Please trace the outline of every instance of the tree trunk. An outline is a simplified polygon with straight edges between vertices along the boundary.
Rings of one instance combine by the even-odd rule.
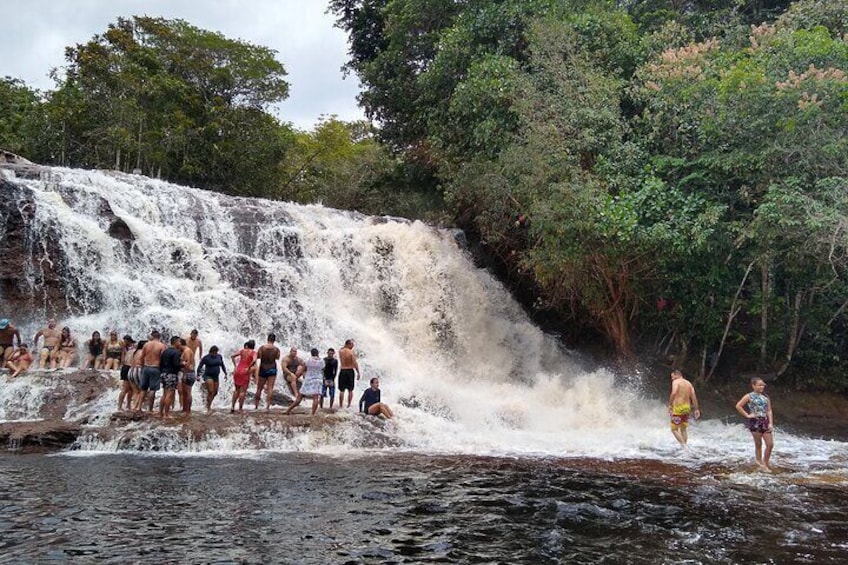
[[[771,291],[770,270],[770,261],[768,257],[761,258],[761,283],[762,287],[761,306],[761,339],[759,361],[758,369],[762,370],[765,368],[767,359],[768,325],[769,307],[769,303]]]
[[[801,324],[800,319],[801,306],[803,301],[804,295],[804,291],[798,291],[795,296],[792,313],[792,320],[785,358],[784,362],[777,372],[777,376],[780,376],[789,368],[792,358],[805,329],[805,324]]]
[[[737,303],[742,290],[754,265],[753,260],[747,267],[742,280],[739,285],[732,301],[728,315],[728,318],[714,363],[712,365],[709,372],[704,379],[705,382],[710,380],[719,361],[732,323],[741,308]]]

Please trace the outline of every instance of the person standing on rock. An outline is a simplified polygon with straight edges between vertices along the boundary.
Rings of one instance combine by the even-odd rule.
[[[281,365],[288,385],[292,395],[296,397],[298,393],[298,381],[305,371],[305,366],[303,360],[298,357],[298,351],[296,347],[291,347],[288,355],[283,358]]]
[[[323,383],[321,394],[320,404],[323,409],[324,399],[329,392],[330,399],[329,408],[333,408],[336,390],[335,381],[338,370],[338,361],[335,357],[335,349],[329,348],[327,352],[327,357],[324,358]]]
[[[161,380],[163,390],[163,394],[159,406],[159,413],[160,417],[167,419],[171,417],[170,413],[174,403],[174,398],[183,366],[182,361],[182,339],[178,336],[172,336],[169,347],[162,352],[160,360]]]
[[[139,410],[143,402],[146,398],[148,406],[148,411],[152,412],[156,394],[160,387],[161,381],[161,377],[160,362],[162,353],[165,351],[166,347],[161,341],[161,335],[157,330],[153,330],[150,335],[150,339],[147,341],[142,349],[142,366],[140,384],[139,388],[142,394],[140,394],[135,408],[137,412]]]
[[[344,391],[348,390],[347,401],[347,407],[349,408],[352,401],[354,386],[354,379],[359,380],[361,375],[358,363],[357,357],[353,350],[355,346],[355,341],[349,338],[339,352],[339,358],[340,368],[338,377],[339,407],[343,409]]]
[[[180,375],[178,386],[181,408],[183,413],[191,414],[193,384],[197,381],[197,375],[195,371],[195,351],[187,346],[187,340],[181,339],[182,354],[181,355],[181,363],[182,369]]]
[[[146,340],[140,340],[136,345],[134,349],[131,353],[130,364],[128,375],[128,381],[132,389],[133,399],[132,409],[137,412],[141,409],[141,404],[145,395],[141,388],[142,373],[143,367],[143,349],[147,342]]]
[[[4,364],[5,368],[9,369],[11,373],[9,378],[14,378],[22,374],[29,368],[33,361],[33,358],[29,352],[26,344],[20,344],[17,350],[13,352],[9,359]]]
[[[752,392],[745,395],[736,403],[736,410],[747,419],[747,427],[751,433],[754,441],[756,463],[764,472],[771,472],[769,465],[771,455],[773,448],[773,438],[774,420],[771,401],[768,396],[763,394],[766,384],[762,378],[755,377],[751,381]],[[763,453],[763,444],[765,444],[765,450]]]
[[[194,359],[199,359],[203,357],[203,346],[202,342],[199,338],[198,329],[192,329],[189,336],[186,340],[186,345],[195,355]]]
[[[311,357],[305,362],[306,372],[303,382],[294,401],[285,412],[286,415],[290,414],[294,408],[298,406],[304,397],[312,397],[312,407],[311,414],[315,415],[319,406],[320,400],[320,396],[323,380],[324,360],[319,357],[319,352],[317,348],[311,350]]]
[[[33,340],[33,348],[38,349],[38,339],[43,336],[44,340],[40,351],[39,362],[39,368],[45,369],[49,360],[50,368],[53,369],[57,367],[60,359],[60,343],[62,336],[62,331],[56,328],[57,324],[56,320],[51,318],[47,323],[47,327],[38,330]]]
[[[274,387],[278,372],[277,364],[280,358],[281,353],[279,349],[275,344],[276,338],[276,334],[272,333],[267,336],[267,343],[261,346],[257,353],[259,361],[257,380],[257,388],[254,400],[255,408],[258,411],[263,390],[266,392],[266,411],[270,409]]]
[[[674,436],[683,447],[687,447],[688,437],[687,431],[689,415],[693,413],[695,420],[700,417],[699,404],[695,392],[694,386],[685,378],[679,369],[674,369],[671,374],[671,390],[668,403],[669,414],[671,421],[671,430]]]
[[[197,368],[197,374],[203,378],[207,393],[206,400],[206,408],[207,412],[211,412],[211,406],[214,399],[217,395],[219,386],[219,375],[222,370],[225,376],[227,373],[225,364],[223,358],[219,353],[219,348],[214,344],[209,350],[208,354],[202,358]]]
[[[129,379],[129,372],[132,361],[132,355],[135,348],[135,340],[129,335],[125,335],[120,343],[120,363],[121,361],[120,374],[121,392],[119,393],[118,404],[118,410],[122,409],[125,399],[126,401],[126,409],[131,411],[134,391]],[[109,344],[107,344],[107,355],[109,351]]]
[[[9,360],[15,349],[15,338],[18,347],[20,347],[22,340],[19,331],[15,326],[11,324],[9,319],[0,319],[0,354],[4,363]]]
[[[235,413],[235,405],[237,400],[239,403],[239,412],[243,412],[243,406],[253,366],[256,360],[255,343],[253,339],[245,343],[243,348],[230,357],[236,368],[234,372],[234,389],[231,407],[231,413]]]

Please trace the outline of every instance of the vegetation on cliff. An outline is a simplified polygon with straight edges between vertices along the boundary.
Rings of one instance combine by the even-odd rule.
[[[848,4],[823,0],[686,2],[671,0],[331,0],[330,8],[351,40],[349,67],[364,84],[361,103],[376,125],[325,120],[309,133],[279,122],[267,110],[288,95],[284,69],[267,49],[230,40],[182,22],[140,17],[116,22],[101,36],[67,50],[68,70],[51,93],[38,93],[10,77],[0,82],[0,146],[44,163],[133,170],[215,190],[453,222],[477,236],[508,282],[525,293],[538,316],[558,319],[572,338],[602,335],[621,359],[646,351],[672,355],[706,379],[734,370],[768,373],[800,385],[848,388],[848,78]]]

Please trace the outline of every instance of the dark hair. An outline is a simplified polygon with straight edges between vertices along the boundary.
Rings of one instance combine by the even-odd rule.
[[[128,342],[131,343],[135,343],[135,341],[132,337],[131,335],[127,334],[123,336],[123,340]]]
[[[95,330],[96,331],[93,331],[91,336],[93,340],[96,334],[96,336],[99,340],[101,337],[101,335],[99,331]]]
[[[759,377],[752,377],[750,380],[750,384],[753,385],[760,381],[764,382],[765,384],[765,380],[763,378]]]
[[[136,351],[138,351],[140,350],[145,346],[148,341],[149,340],[140,340],[136,345]]]
[[[333,352],[334,354],[335,352],[334,348],[329,348],[327,351],[327,353]]]
[[[182,346],[187,346],[187,343],[186,339],[182,338],[180,338],[180,342]]]
[[[268,342],[270,342],[272,343],[276,341],[276,335],[273,333],[269,333],[267,338]]]
[[[319,354],[319,350],[316,348],[312,348],[310,352],[313,357],[317,357]]]
[[[193,334],[197,334],[198,332],[198,330],[196,329],[192,329],[190,333],[190,335]]]
[[[369,382],[371,384],[375,383],[374,382],[379,380],[379,377],[372,377]]]
[[[19,349],[22,348],[28,348],[28,345],[24,343],[20,343],[22,344],[19,344]]]
[[[347,339],[344,345],[347,347],[353,346],[354,342],[352,339]]]
[[[209,352],[211,354],[213,354],[220,350],[219,349],[217,345],[214,345],[210,347]]]
[[[151,331],[150,335],[151,337],[159,339],[161,336],[161,335],[158,330],[155,330],[155,329]]]
[[[172,336],[170,340],[170,344],[173,345],[177,343],[182,341],[180,337],[178,336]]]
[[[245,346],[249,348],[250,349],[255,349],[255,341],[252,339],[247,341],[245,345]]]

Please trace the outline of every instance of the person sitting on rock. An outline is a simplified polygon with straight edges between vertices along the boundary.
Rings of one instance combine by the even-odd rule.
[[[14,352],[15,337],[19,348],[22,341],[19,331],[15,326],[11,324],[9,319],[0,319],[0,355],[4,362],[9,360]]]
[[[85,344],[87,351],[87,355],[83,363],[80,368],[81,370],[90,369],[100,369],[102,365],[103,361],[104,344],[98,331],[94,331],[91,336],[90,340],[86,341]]]
[[[104,343],[105,355],[105,359],[103,368],[106,370],[117,370],[121,368],[122,360],[124,349],[124,343],[118,339],[118,331],[112,330],[109,335],[109,339]]]
[[[10,378],[15,378],[27,370],[33,362],[33,358],[29,352],[26,344],[20,344],[19,348],[14,352],[12,354],[10,358],[5,364],[5,368],[7,368],[11,371]]]
[[[359,408],[360,412],[370,415],[376,416],[381,414],[387,419],[393,418],[393,413],[387,405],[381,402],[381,392],[379,389],[379,378],[375,377],[370,379],[370,387],[364,391],[359,401]]]
[[[58,366],[61,368],[68,368],[76,360],[78,344],[76,338],[71,335],[70,328],[66,326],[62,328],[60,341],[58,347],[59,347]],[[52,354],[51,356],[51,368],[53,368]]]
[[[39,358],[39,367],[43,369],[47,368],[48,360],[52,370],[62,365],[61,341],[63,338],[62,332],[56,328],[57,324],[56,320],[51,318],[47,321],[47,326],[39,330],[33,339],[34,349],[38,350],[38,341],[40,337],[44,337]]]

